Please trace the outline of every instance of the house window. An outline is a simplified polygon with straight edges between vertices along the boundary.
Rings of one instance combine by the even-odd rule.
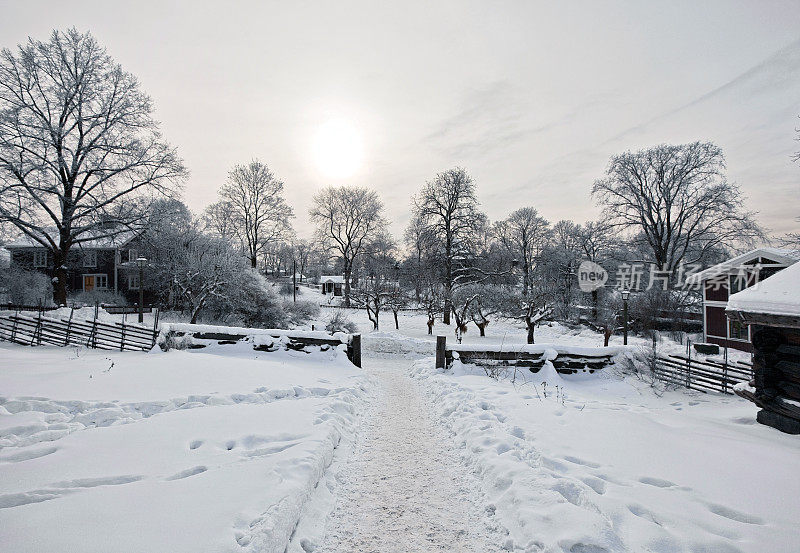
[[[138,253],[136,249],[129,249],[128,252],[128,261],[131,262],[135,262],[138,257]]]
[[[140,286],[139,279],[139,275],[137,274],[129,274],[128,277],[128,288],[131,290],[138,290]]]
[[[38,268],[42,268],[47,266],[47,250],[35,250],[33,254],[33,263],[34,267]]]
[[[96,288],[99,289],[104,290],[108,288],[108,276],[105,274],[100,274],[96,275]]]
[[[749,338],[748,325],[736,320],[729,320],[729,339],[742,340],[746,341],[750,339]]]
[[[83,252],[83,267],[97,267],[97,250],[87,250]]]

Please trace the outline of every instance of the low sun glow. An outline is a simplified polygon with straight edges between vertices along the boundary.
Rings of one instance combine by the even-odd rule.
[[[331,119],[319,127],[314,142],[314,157],[317,165],[322,174],[330,178],[346,178],[352,176],[361,166],[363,155],[363,148],[360,133],[349,121],[342,119]]]

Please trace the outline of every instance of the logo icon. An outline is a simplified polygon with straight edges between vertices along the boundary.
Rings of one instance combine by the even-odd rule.
[[[592,292],[604,286],[608,279],[608,272],[601,266],[591,261],[585,260],[580,265],[578,269],[578,274],[579,288],[584,292]]]

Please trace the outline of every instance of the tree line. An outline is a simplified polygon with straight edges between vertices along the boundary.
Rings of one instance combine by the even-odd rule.
[[[574,318],[577,307],[587,303],[594,324],[610,326],[613,295],[602,289],[585,298],[577,289],[576,269],[583,258],[612,270],[623,262],[650,262],[673,278],[682,264],[712,264],[732,249],[765,237],[737,186],[726,179],[723,150],[711,143],[666,144],[615,155],[591,188],[591,195],[603,211],[600,219],[581,224],[568,220],[549,222],[533,205],[522,207],[493,223],[481,209],[475,181],[464,167],[442,171],[423,184],[410,201],[411,220],[399,241],[390,235],[383,203],[374,189],[356,186],[325,187],[315,194],[309,216],[315,227],[314,239],[299,240],[292,229],[293,210],[284,199],[284,183],[259,159],[233,167],[215,202],[196,218],[178,199],[188,173],[175,148],[165,141],[153,116],[152,102],[133,75],[123,70],[90,34],[71,29],[0,52],[0,223],[51,251],[56,261],[53,281],[55,302],[66,303],[66,255],[84,242],[130,230],[143,231],[153,250],[153,266],[165,272],[165,300],[197,314],[223,297],[231,282],[240,282],[239,290],[258,288],[240,283],[243,265],[262,274],[285,274],[294,267],[300,276],[332,270],[344,275],[344,304],[365,307],[376,329],[381,311],[397,311],[410,304],[426,311],[430,329],[438,318],[461,333],[471,321],[483,332],[491,317],[501,314],[525,321],[532,341],[534,326],[544,317]],[[652,301],[666,305],[691,301],[653,293]]]

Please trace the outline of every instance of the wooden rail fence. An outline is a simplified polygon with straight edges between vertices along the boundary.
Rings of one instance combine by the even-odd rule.
[[[96,349],[130,351],[148,351],[155,346],[158,335],[158,311],[156,310],[155,322],[152,328],[123,322],[103,322],[98,319],[98,311],[95,307],[94,319],[90,320],[86,319],[77,319],[73,317],[74,310],[70,312],[70,317],[58,319],[44,316],[42,310],[36,315],[25,315],[18,313],[6,316],[0,316],[0,339],[25,345],[39,345],[43,344],[59,346],[80,345]]]
[[[695,358],[683,355],[657,356],[652,368],[654,377],[666,383],[704,392],[712,391],[728,394],[733,394],[733,385],[751,380],[753,376],[753,369],[751,364],[743,362],[719,362]]]

